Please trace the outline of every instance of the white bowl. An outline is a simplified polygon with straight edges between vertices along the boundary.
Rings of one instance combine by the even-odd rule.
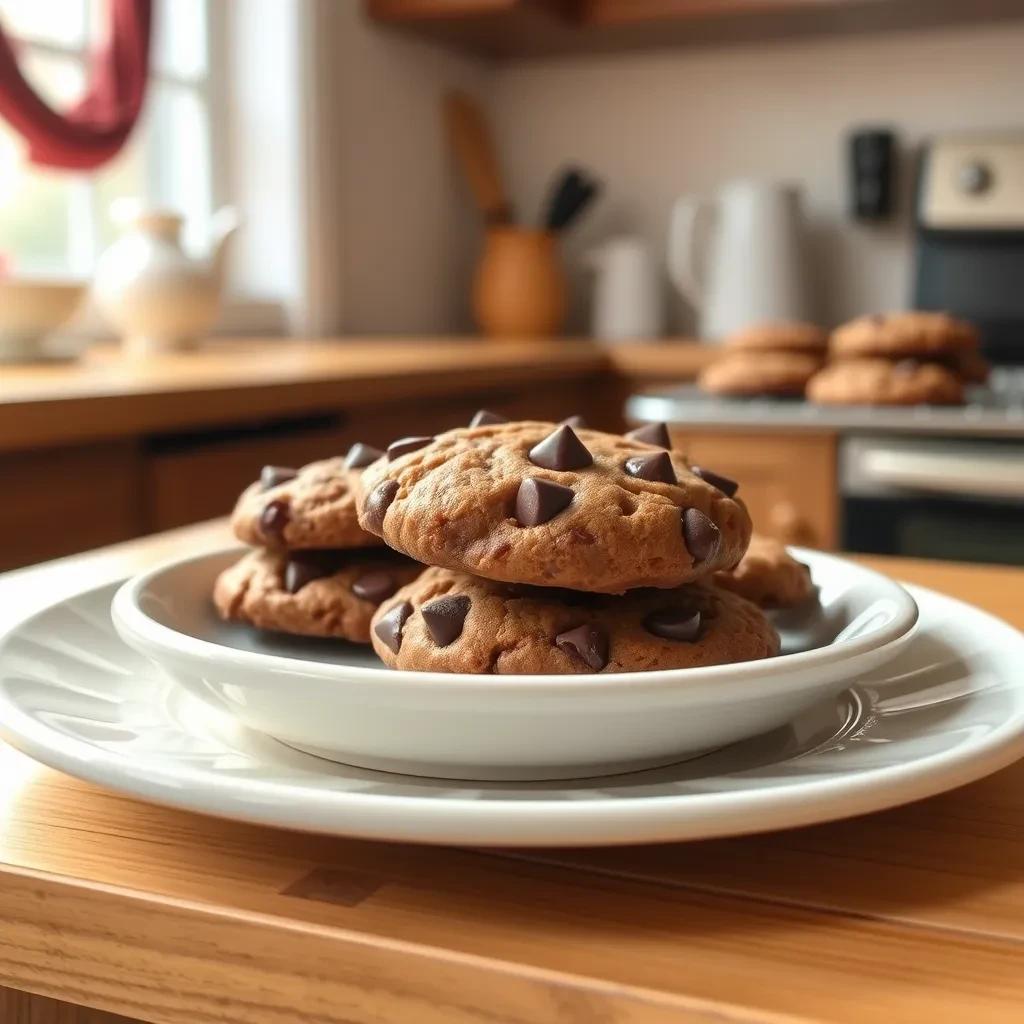
[[[41,343],[45,336],[66,322],[75,311],[85,291],[85,286],[79,283],[40,279],[16,278],[0,278],[0,362],[14,362],[35,359],[43,354]]]
[[[269,635],[218,620],[210,599],[214,576],[239,555],[233,550],[173,561],[126,582],[115,595],[112,618],[123,640],[159,665],[186,690],[238,717],[244,724],[309,753],[363,767],[431,777],[488,780],[573,778],[620,773],[677,761],[783,725],[822,697],[837,694],[863,674],[893,658],[909,641],[917,616],[917,604],[902,587],[881,575],[840,558],[800,549],[795,554],[809,565],[821,599],[782,616],[783,654],[773,659],[732,665],[641,673],[505,676],[394,671],[382,666],[369,647]]]

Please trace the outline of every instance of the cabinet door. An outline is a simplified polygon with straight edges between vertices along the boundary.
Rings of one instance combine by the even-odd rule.
[[[0,456],[0,474],[8,500],[0,504],[0,572],[131,538],[143,532],[141,492],[141,459],[136,444],[127,442],[11,453]]]
[[[735,479],[740,485],[738,493],[749,509],[756,531],[789,543],[827,549],[835,548],[838,538],[838,502],[835,435],[830,433],[803,434],[727,432],[680,427],[672,428],[673,441],[693,462]]]

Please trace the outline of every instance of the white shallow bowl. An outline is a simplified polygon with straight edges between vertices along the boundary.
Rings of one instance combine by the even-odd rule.
[[[0,364],[33,360],[45,355],[42,345],[44,338],[70,318],[81,301],[86,287],[77,282],[24,278],[0,278]]]
[[[114,595],[112,619],[123,640],[151,659],[191,694],[234,715],[245,725],[309,753],[365,768],[433,777],[484,780],[576,778],[625,772],[677,761],[783,725],[814,702],[833,695],[894,656],[908,643],[918,612],[914,601],[902,587],[878,574],[837,557],[806,551],[796,552],[811,568],[821,599],[783,617],[784,654],[777,658],[735,665],[642,673],[504,676],[410,672],[385,669],[369,648],[332,641],[314,641],[264,634],[219,620],[209,600],[215,576],[239,554],[233,550],[174,561],[130,580]]]

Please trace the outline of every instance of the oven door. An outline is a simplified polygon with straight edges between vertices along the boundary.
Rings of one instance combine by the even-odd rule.
[[[968,441],[956,439],[907,440],[866,437],[845,438],[840,447],[840,473],[842,496],[842,546],[849,551],[930,558],[1024,565],[1024,441]]]

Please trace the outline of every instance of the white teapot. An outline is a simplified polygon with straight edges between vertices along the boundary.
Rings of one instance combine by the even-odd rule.
[[[125,351],[133,356],[191,348],[212,326],[219,312],[228,243],[239,224],[234,211],[226,206],[213,216],[211,254],[208,259],[195,259],[184,252],[180,239],[183,218],[172,210],[135,210],[127,221],[125,232],[103,253],[98,261],[92,289],[99,310],[122,334]]]

